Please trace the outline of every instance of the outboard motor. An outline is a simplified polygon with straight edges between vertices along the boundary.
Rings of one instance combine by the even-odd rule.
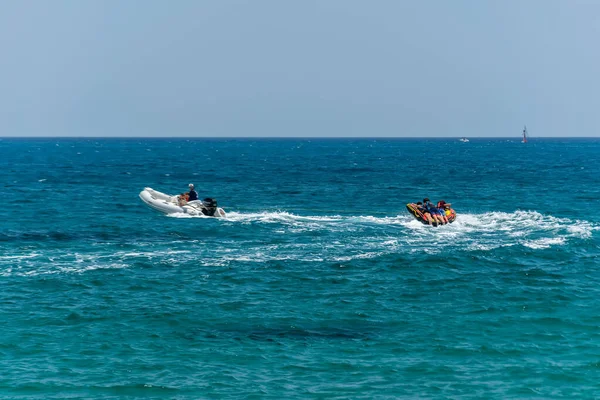
[[[210,198],[206,198],[202,200],[203,209],[202,207],[202,213],[207,216],[214,216],[217,210],[218,205],[216,199]]]

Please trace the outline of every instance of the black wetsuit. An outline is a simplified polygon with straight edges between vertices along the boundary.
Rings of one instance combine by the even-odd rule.
[[[198,196],[197,192],[193,189],[192,188],[189,192],[189,197],[188,201],[198,200]]]

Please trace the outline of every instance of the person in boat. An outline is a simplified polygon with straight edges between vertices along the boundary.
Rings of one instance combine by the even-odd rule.
[[[448,216],[444,207],[436,206],[436,207],[438,210],[440,215],[444,221],[445,224],[449,223],[449,221]]]
[[[433,225],[432,224],[434,220],[432,216],[429,212],[423,205],[423,203],[419,201],[419,202],[416,203],[416,207],[419,212],[423,215],[425,220],[427,221],[429,225]]]
[[[178,197],[178,204],[179,206],[183,206],[186,205],[189,199],[189,197],[187,193],[181,193]]]
[[[187,201],[191,201],[198,200],[198,195],[196,191],[194,189],[194,184],[191,183],[187,186],[189,186],[189,191],[187,194],[188,198]]]
[[[440,200],[437,204],[438,209],[443,210],[445,214],[446,218],[448,218],[451,214],[451,203],[447,203],[443,200]]]
[[[443,212],[431,203],[429,198],[425,198],[423,201],[423,205],[426,210],[428,210],[431,215],[437,222],[441,224],[445,224],[449,222],[445,214],[445,212]]]

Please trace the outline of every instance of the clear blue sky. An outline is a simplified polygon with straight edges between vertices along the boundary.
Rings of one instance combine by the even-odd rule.
[[[600,0],[522,0],[356,1],[350,0],[290,1],[211,1],[21,0],[0,2],[0,136],[326,136],[457,137],[518,136],[525,123],[532,136],[600,136]]]

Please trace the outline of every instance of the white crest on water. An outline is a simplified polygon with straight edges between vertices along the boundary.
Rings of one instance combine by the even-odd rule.
[[[90,247],[89,252],[67,252],[57,249],[12,249],[10,253],[0,255],[0,276],[25,276],[64,273],[81,273],[97,269],[128,268],[140,262],[165,263],[179,265],[191,262],[206,266],[229,266],[236,263],[260,264],[275,261],[286,261],[347,263],[353,260],[369,259],[396,254],[440,254],[444,252],[485,252],[504,247],[524,248],[535,251],[566,245],[572,241],[589,239],[600,227],[584,220],[559,218],[534,211],[492,212],[477,214],[460,214],[454,223],[439,227],[423,225],[408,215],[378,217],[367,215],[352,216],[344,215],[320,215],[304,216],[282,211],[260,212],[228,212],[226,219],[176,214],[170,217],[188,219],[181,222],[182,232],[196,232],[196,224],[216,224],[224,235],[209,242],[192,235],[178,234],[160,243],[139,241],[132,237],[129,251],[115,251],[111,243],[104,243]],[[232,238],[226,233],[240,225],[247,226],[251,232],[255,226],[267,229],[269,235],[282,239],[270,242],[261,235]]]

